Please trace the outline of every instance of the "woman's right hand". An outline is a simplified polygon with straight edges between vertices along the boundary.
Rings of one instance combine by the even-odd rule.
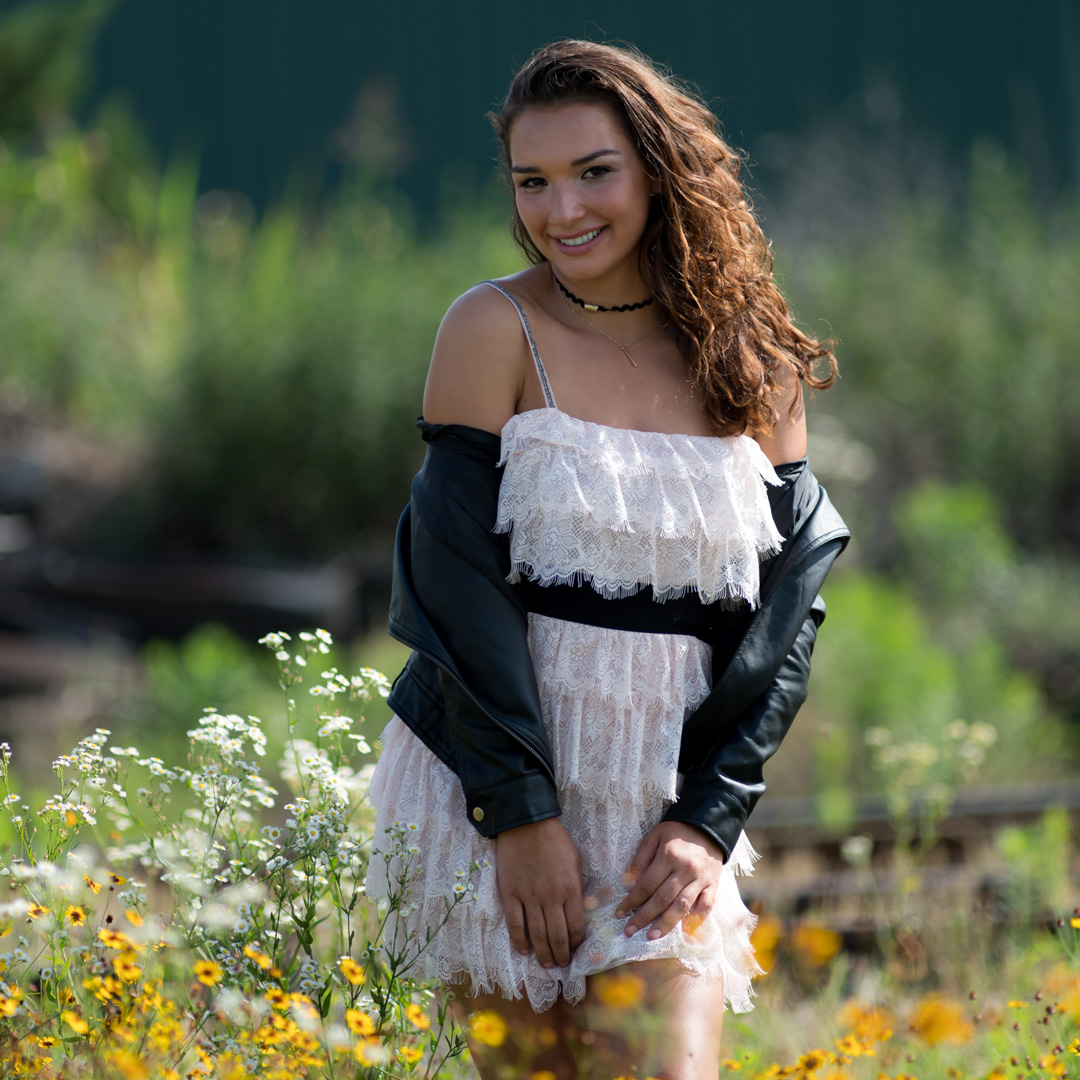
[[[580,859],[572,839],[557,818],[550,818],[500,833],[496,839],[496,867],[498,887],[512,944],[523,956],[530,953],[530,942],[542,967],[568,966],[572,955],[584,938],[585,920]]]

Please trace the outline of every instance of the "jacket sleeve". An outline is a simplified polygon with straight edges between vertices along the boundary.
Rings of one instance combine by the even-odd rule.
[[[709,834],[722,848],[726,860],[730,856],[749,815],[765,790],[763,767],[779,747],[807,695],[811,656],[819,627],[824,618],[825,606],[819,595],[803,622],[795,640],[768,687],[729,725],[726,733],[692,772],[685,775],[679,798],[665,814],[665,819],[693,824]]]
[[[667,811],[665,819],[693,824],[710,835],[729,857],[751,811],[764,791],[763,766],[779,747],[807,695],[811,656],[818,629],[826,613],[819,591],[831,566],[846,544],[850,533],[805,464],[789,486],[789,497],[781,494],[789,518],[783,530],[788,540],[763,581],[761,607],[738,626],[738,640],[710,694],[685,722],[679,765],[684,777],[678,800]],[[727,657],[728,648],[713,651]]]
[[[493,534],[500,478],[497,436],[456,425],[424,429],[428,447],[424,465],[414,482],[412,502],[400,528],[391,611],[391,633],[418,652],[409,665],[424,667],[427,682],[436,681],[438,737],[443,755],[462,781],[469,822],[485,837],[560,813],[527,636],[527,614],[513,587],[505,581],[510,562],[506,537]]]

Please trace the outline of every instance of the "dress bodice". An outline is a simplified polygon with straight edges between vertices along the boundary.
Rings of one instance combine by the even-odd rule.
[[[782,539],[774,523],[765,484],[781,483],[757,442],[747,436],[711,437],[630,430],[584,421],[551,407],[516,414],[503,427],[501,463],[505,466],[500,492],[496,530],[510,533],[511,581],[526,577],[541,584],[586,583],[605,597],[624,597],[651,585],[655,600],[663,601],[695,588],[705,603],[719,602],[730,607],[757,603],[760,560],[779,550]]]

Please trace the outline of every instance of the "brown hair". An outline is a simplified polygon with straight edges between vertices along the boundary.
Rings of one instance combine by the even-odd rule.
[[[772,255],[739,180],[740,156],[717,135],[715,117],[697,96],[679,86],[636,50],[568,39],[541,48],[515,76],[499,111],[490,115],[509,164],[509,131],[515,119],[527,109],[585,102],[607,103],[624,122],[647,172],[659,185],[641,244],[642,275],[670,319],[693,381],[704,390],[706,413],[718,432],[770,431],[777,420],[778,367],[784,363],[812,389],[826,389],[834,384],[838,372],[831,341],[819,342],[795,326],[785,301],[772,277]],[[512,227],[515,240],[534,264],[544,261],[514,208]],[[827,359],[828,373],[819,379],[812,371],[817,359]]]

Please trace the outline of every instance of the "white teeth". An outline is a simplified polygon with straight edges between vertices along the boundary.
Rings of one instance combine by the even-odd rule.
[[[598,235],[601,230],[598,228],[588,233],[578,237],[570,239],[563,239],[559,242],[569,246],[578,246],[590,241]]]

